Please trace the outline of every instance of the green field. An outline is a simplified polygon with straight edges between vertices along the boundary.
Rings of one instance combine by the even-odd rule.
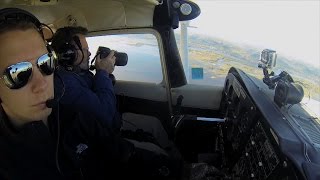
[[[218,64],[218,60],[223,60],[223,64],[219,64],[219,67],[212,70],[212,75],[215,77],[225,77],[230,67],[235,67],[240,69],[247,73],[260,79],[263,77],[262,69],[257,67],[259,59],[260,53],[263,49],[256,49],[251,47],[245,46],[241,46],[230,43],[222,40],[200,35],[193,35],[189,37],[189,57],[190,61],[194,60],[199,61],[203,63]],[[318,101],[320,101],[320,69],[307,64],[303,64],[301,60],[289,59],[285,57],[278,54],[277,64],[277,68],[286,71],[293,77],[294,81],[300,84],[304,87],[305,95],[306,96]],[[177,35],[177,42],[179,45],[179,35]]]

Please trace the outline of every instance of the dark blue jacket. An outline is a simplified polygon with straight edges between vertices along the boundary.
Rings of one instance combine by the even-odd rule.
[[[169,163],[164,156],[146,149],[136,148],[133,144],[126,140],[121,138],[118,133],[114,133],[100,121],[87,114],[79,113],[71,119],[65,116],[62,108],[59,114],[56,108],[48,118],[48,127],[41,120],[28,123],[19,129],[15,129],[9,121],[7,117],[0,106],[0,180],[55,180],[76,179],[80,180],[103,179],[155,179],[159,174],[160,170],[164,164],[168,165]]]
[[[78,73],[67,71],[63,68],[60,68],[56,73],[55,82],[55,96],[59,101],[62,108],[68,110],[70,114],[80,112],[87,113],[92,115],[102,122],[106,124],[112,128],[119,128],[121,123],[117,113],[116,106],[116,99],[111,79],[109,78],[109,74],[102,70],[98,70],[94,76],[90,71],[86,71]]]
[[[118,176],[125,170],[126,165],[134,151],[134,148],[132,144],[122,139],[116,134],[110,133],[107,126],[105,126],[99,121],[87,115],[82,115],[79,112],[75,119],[66,119],[61,112],[58,120],[56,110],[48,117],[48,127],[41,120],[28,123],[18,130],[11,125],[1,107],[0,112],[0,144],[0,179],[17,180],[29,180],[46,179],[50,180],[63,179],[107,179],[111,177]]]

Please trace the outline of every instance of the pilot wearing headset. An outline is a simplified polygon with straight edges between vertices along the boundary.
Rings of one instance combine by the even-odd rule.
[[[63,80],[55,80],[56,94],[58,96],[63,93],[62,88],[64,85],[64,93],[59,102],[62,107],[63,105],[64,114],[71,116],[78,112],[90,113],[106,124],[112,129],[118,131],[121,125],[120,119],[116,110],[116,99],[110,75],[113,71],[116,57],[115,58],[113,50],[106,58],[100,59],[100,55],[96,57],[95,65],[96,69],[96,73],[94,76],[89,70],[89,59],[91,54],[86,39],[87,29],[82,27],[65,27],[57,30],[52,40],[52,46],[58,56],[58,62],[59,66],[57,73]]]
[[[25,10],[14,8],[0,9],[0,97],[1,101],[0,112],[0,179],[23,179],[27,180],[48,179],[108,179],[115,176],[120,179],[133,174],[139,176],[147,174],[152,176],[158,172],[162,165],[163,158],[147,151],[135,148],[132,144],[109,131],[109,127],[95,118],[87,114],[66,119],[59,112],[59,103],[52,103],[53,98],[58,99],[62,97],[54,97],[54,75],[56,56],[44,39],[42,28],[43,24],[34,16]],[[107,70],[106,64],[97,62],[96,66]],[[85,43],[79,38],[83,48],[86,48]],[[103,76],[108,73],[102,71]],[[111,54],[108,59],[113,59]]]
[[[148,119],[147,121],[137,116],[133,115],[134,119],[130,121],[126,120],[122,124],[122,120],[116,108],[116,100],[112,83],[112,74],[116,58],[113,50],[106,58],[100,59],[99,55],[94,56],[96,60],[95,63],[96,73],[94,76],[89,70],[89,59],[91,54],[89,50],[85,35],[88,33],[87,29],[80,27],[65,27],[57,30],[52,40],[52,46],[58,56],[59,69],[55,72],[63,79],[55,79],[55,93],[57,97],[63,96],[59,99],[59,103],[61,106],[61,113],[66,116],[71,117],[78,112],[82,112],[91,114],[101,121],[109,126],[112,131],[119,132],[121,128],[122,137],[129,138],[127,139],[151,142],[159,145],[163,148],[170,146],[167,134],[160,121],[156,119]]]

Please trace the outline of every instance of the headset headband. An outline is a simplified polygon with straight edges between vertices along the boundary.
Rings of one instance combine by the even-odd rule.
[[[5,25],[6,25],[6,23],[14,21],[18,22],[19,21],[24,21],[33,23],[38,29],[40,32],[41,30],[42,23],[32,14],[25,10],[17,8],[5,8],[0,10],[0,26]]]

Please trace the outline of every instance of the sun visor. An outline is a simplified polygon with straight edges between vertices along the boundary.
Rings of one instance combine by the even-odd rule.
[[[125,4],[126,18],[126,26],[140,26],[151,27],[153,24],[153,15],[155,6],[153,3],[140,5],[136,4],[132,4],[128,3],[129,4]],[[134,17],[135,18],[130,18],[130,17]]]
[[[94,11],[90,11],[84,8],[83,11],[86,15],[87,20],[90,31],[94,31],[111,29],[115,29],[127,27],[151,27],[153,24],[153,18],[154,8],[159,2],[155,0],[124,0],[122,1],[109,1],[108,3],[102,2],[97,7]]]
[[[92,1],[84,0],[51,0],[47,2],[40,0],[12,0],[8,3],[1,2],[0,4],[6,6],[22,8],[32,13],[44,23],[50,25],[55,29],[66,26],[84,26],[90,31],[98,31],[112,29],[143,27],[153,27],[153,19],[154,9],[156,5],[161,3],[157,0],[96,0]]]

